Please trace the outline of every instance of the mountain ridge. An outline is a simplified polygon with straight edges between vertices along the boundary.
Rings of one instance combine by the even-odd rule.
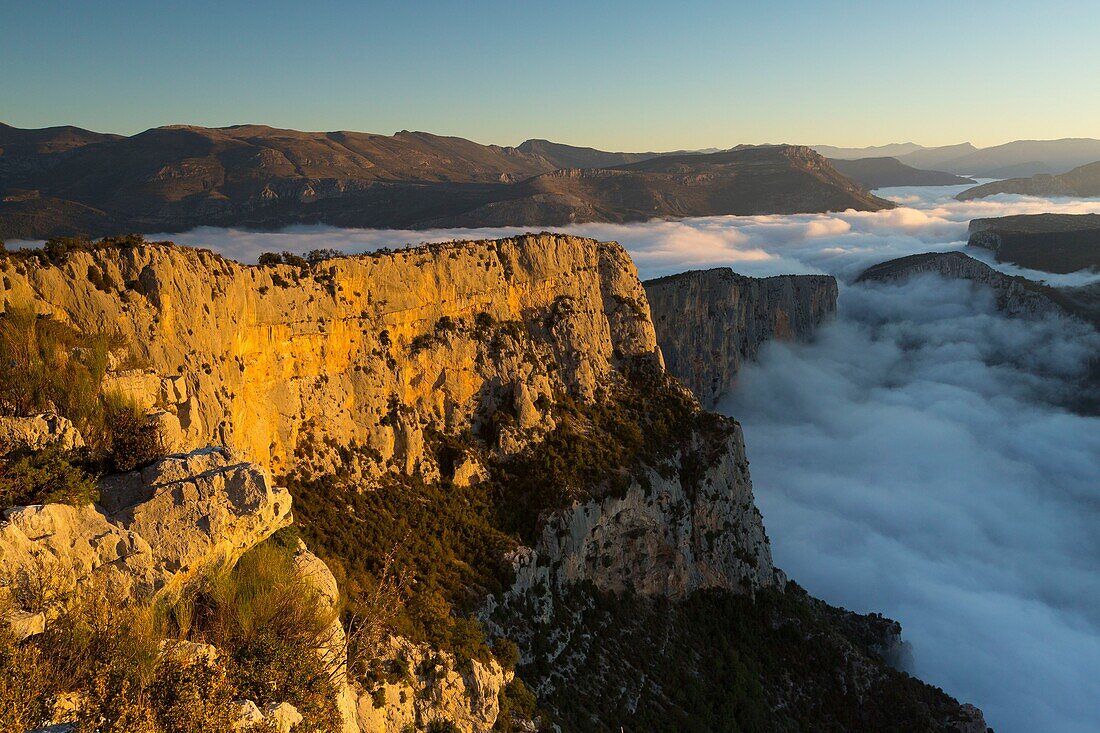
[[[876,210],[894,205],[872,196],[832,169],[822,157],[796,146],[744,147],[733,151],[662,156],[647,160],[677,160],[678,170],[658,173],[639,160],[609,168],[555,168],[555,161],[516,148],[479,144],[460,138],[404,130],[392,136],[345,132],[303,132],[250,124],[218,129],[179,125],[151,129],[126,138],[73,135],[63,130],[29,132],[4,128],[6,138],[33,137],[39,147],[23,145],[11,153],[0,144],[0,238],[47,238],[55,236],[178,231],[205,225],[272,229],[300,223],[351,227],[404,228],[506,226],[547,226],[580,221],[623,221],[745,213],[811,213],[850,208]],[[605,162],[622,161],[633,156],[557,146],[550,151],[561,157],[563,149],[576,161],[599,154]],[[73,140],[64,149],[40,148],[55,136]]]

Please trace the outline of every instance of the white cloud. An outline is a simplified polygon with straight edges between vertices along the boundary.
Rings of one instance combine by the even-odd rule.
[[[1061,320],[1033,322],[1001,318],[988,294],[929,275],[902,286],[846,286],[841,295],[841,318],[809,346],[768,345],[759,362],[743,370],[738,389],[721,407],[743,423],[757,498],[772,540],[776,562],[812,592],[832,602],[866,612],[874,609],[900,620],[914,649],[915,674],[984,709],[989,723],[999,731],[1096,731],[1100,725],[1100,588],[1100,419],[1075,415],[1050,404],[1075,397],[1088,358],[1100,352],[1100,334]]]

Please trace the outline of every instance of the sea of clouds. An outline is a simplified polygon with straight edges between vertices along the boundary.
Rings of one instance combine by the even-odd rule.
[[[643,278],[700,267],[729,266],[744,274],[833,273],[841,280],[840,315],[811,345],[772,344],[743,372],[739,387],[719,408],[743,422],[757,498],[772,540],[776,563],[815,595],[857,611],[879,611],[900,620],[913,649],[913,673],[984,709],[989,723],[1001,733],[1100,731],[1100,419],[1073,414],[1059,407],[1078,390],[1087,360],[1100,354],[1100,337],[1088,328],[1061,320],[1013,321],[998,314],[988,293],[929,275],[902,285],[851,285],[856,275],[870,264],[910,253],[964,248],[970,218],[1050,211],[1073,213],[1100,212],[1100,201],[1004,196],[960,203],[951,197],[959,187],[879,190],[901,205],[890,212],[786,216],[714,217],[672,222],[575,225],[557,230],[619,241],[630,251]],[[253,261],[263,251],[335,248],[355,252],[422,242],[509,235],[520,229],[443,230],[426,232],[352,230],[312,227],[272,233],[203,229],[171,237],[180,243],[211,247],[241,261]],[[965,250],[1004,271],[1065,286],[1100,280],[1095,272],[1054,276],[995,263],[987,251]]]

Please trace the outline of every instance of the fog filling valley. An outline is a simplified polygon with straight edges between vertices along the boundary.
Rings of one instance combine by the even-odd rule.
[[[1100,354],[1100,337],[1088,328],[1060,320],[1019,321],[999,316],[989,293],[929,275],[902,285],[850,284],[867,265],[915,252],[963,249],[970,218],[1018,213],[1100,211],[1100,201],[1007,196],[958,203],[950,197],[963,187],[879,190],[903,206],[889,212],[786,216],[724,217],[627,225],[589,224],[555,229],[620,242],[631,252],[644,278],[719,264],[748,275],[832,273],[842,282],[838,318],[807,345],[769,344],[719,408],[743,423],[753,481],[778,566],[817,597],[860,612],[878,611],[900,621],[912,649],[912,673],[979,707],[998,732],[1100,730],[1100,426],[1100,418],[1076,415],[1056,406],[1073,398],[1089,358]],[[424,232],[352,230],[312,227],[273,233],[204,229],[169,237],[180,243],[210,247],[241,261],[254,261],[259,252],[334,247],[351,253],[418,242],[503,236],[522,229],[447,230]],[[1077,285],[1100,278],[1087,272],[1053,276],[994,263],[986,250],[965,250],[999,269],[1060,285]]]

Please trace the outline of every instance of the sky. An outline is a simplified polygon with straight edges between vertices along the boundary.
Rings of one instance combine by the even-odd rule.
[[[1087,0],[1053,2],[794,0],[765,2],[621,2],[409,1],[397,3],[337,1],[243,3],[232,0],[180,2],[0,0],[0,121],[23,128],[67,124],[127,135],[162,124],[222,125],[252,123],[309,130],[345,129],[389,134],[408,128],[509,146],[533,137],[616,150],[693,149],[770,142],[856,146],[911,141],[930,146],[968,141],[983,147],[1021,138],[1100,137],[1100,64],[1095,63],[1095,29],[1100,26],[1100,4]]]

